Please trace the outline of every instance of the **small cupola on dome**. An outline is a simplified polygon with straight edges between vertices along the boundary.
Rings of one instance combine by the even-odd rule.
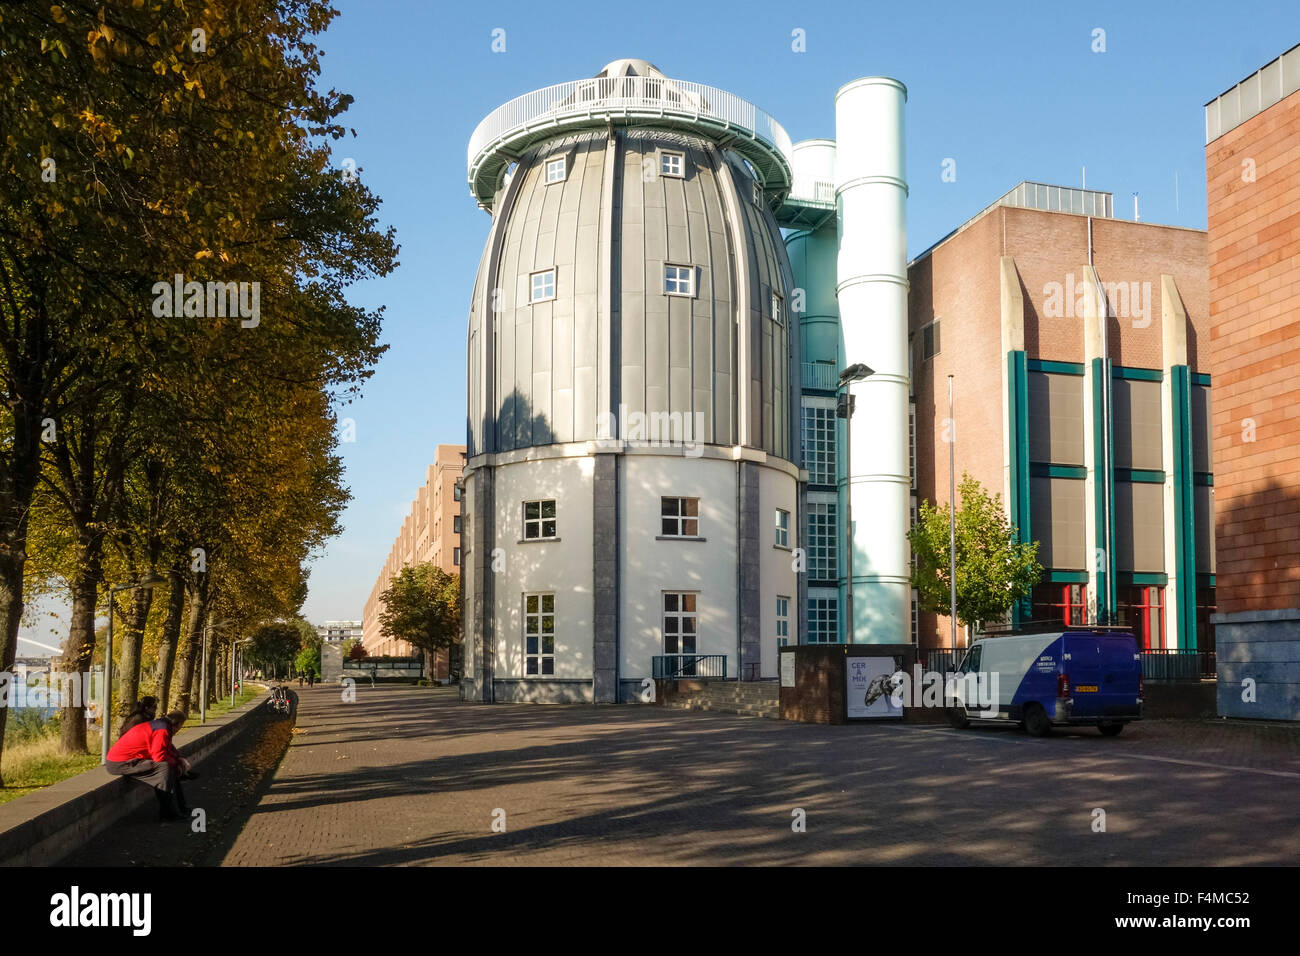
[[[647,61],[642,59],[628,58],[630,59],[618,59],[606,65],[601,71],[597,73],[595,78],[614,78],[628,76],[650,76],[666,78],[664,74],[656,67]]]

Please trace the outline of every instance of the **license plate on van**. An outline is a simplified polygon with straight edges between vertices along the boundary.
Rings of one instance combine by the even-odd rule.
[[[1098,692],[1098,685],[1076,685],[1075,691],[1079,693],[1092,692]]]

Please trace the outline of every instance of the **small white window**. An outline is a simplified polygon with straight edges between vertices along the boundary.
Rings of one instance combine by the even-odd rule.
[[[764,196],[762,188],[758,182],[754,181],[752,184],[752,200],[756,206],[763,206]]]
[[[784,325],[783,306],[783,301],[781,296],[774,292],[771,299],[772,316],[774,321],[779,325]]]
[[[661,528],[663,537],[699,537],[699,498],[665,497],[661,498]]]
[[[566,177],[566,160],[563,156],[559,158],[548,160],[546,164],[545,177],[546,184],[564,181]]]
[[[556,504],[556,499],[524,501],[524,540],[538,540],[557,538]]]
[[[660,175],[680,178],[684,176],[684,153],[670,152],[664,152],[660,153]]]
[[[789,598],[784,596],[778,596],[776,612],[776,633],[778,646],[787,646],[789,642]]]
[[[789,532],[790,514],[787,510],[776,509],[775,514],[775,545],[785,548],[789,546]]]
[[[665,293],[670,295],[695,296],[695,268],[691,266],[665,265]]]
[[[530,302],[536,302],[545,301],[554,299],[556,294],[555,270],[551,269],[531,274],[531,287]]]

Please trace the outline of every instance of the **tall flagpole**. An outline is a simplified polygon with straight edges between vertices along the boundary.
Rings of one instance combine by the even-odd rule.
[[[949,415],[950,475],[950,602],[951,644],[955,654],[957,647],[957,625],[955,567],[955,515],[956,509],[955,472],[955,427],[953,385],[953,375],[949,374],[948,380]]]

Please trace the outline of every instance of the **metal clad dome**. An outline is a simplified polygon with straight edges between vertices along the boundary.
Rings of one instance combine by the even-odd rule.
[[[691,428],[694,440],[723,445],[748,444],[793,461],[792,404],[798,400],[789,324],[790,270],[777,224],[749,163],[710,135],[648,125],[556,133],[519,155],[516,169],[496,197],[492,230],[479,268],[469,322],[469,456],[557,443],[596,440],[602,413],[614,413],[623,425],[633,413],[679,415]],[[664,264],[694,267],[695,296],[665,295]],[[530,302],[532,274],[555,269],[554,298]],[[655,69],[644,61],[622,60],[605,67],[611,75],[646,75]],[[682,176],[659,175],[664,150],[683,154]],[[563,158],[564,180],[547,183],[547,163]],[[747,369],[748,387],[737,381]]]

